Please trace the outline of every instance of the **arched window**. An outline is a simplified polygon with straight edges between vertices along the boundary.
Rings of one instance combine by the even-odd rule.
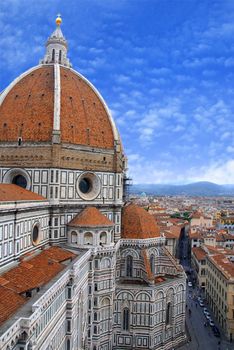
[[[91,245],[93,244],[93,237],[92,233],[88,232],[87,231],[84,235],[84,244]]]
[[[71,233],[71,243],[78,243],[77,238],[77,232],[73,231]]]
[[[166,325],[172,324],[171,323],[172,313],[172,309],[170,301],[168,304],[167,302],[166,315]]]
[[[67,342],[67,346],[66,350],[70,350],[70,340],[68,338]]]
[[[106,232],[102,232],[100,235],[100,243],[105,244],[107,243],[107,233]]]
[[[150,257],[150,263],[151,271],[154,275],[155,271],[155,257],[153,253]]]
[[[126,273],[127,277],[132,277],[133,275],[133,259],[131,255],[128,255],[126,259]]]
[[[94,321],[97,321],[97,314],[98,313],[94,312]]]
[[[59,50],[59,63],[61,63],[62,57],[62,52],[63,51]]]
[[[55,60],[55,49],[53,49],[52,52],[52,62],[56,61]]]
[[[93,331],[94,334],[97,334],[97,326],[94,326]]]
[[[122,325],[123,330],[128,331],[129,331],[129,310],[128,308],[124,308],[123,310],[123,314]]]

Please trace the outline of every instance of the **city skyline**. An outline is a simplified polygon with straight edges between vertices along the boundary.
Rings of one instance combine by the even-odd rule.
[[[230,1],[147,1],[143,0],[127,1],[82,0],[69,2],[69,7],[61,1],[48,1],[7,0],[0,3],[0,22],[3,34],[0,39],[1,53],[0,70],[1,74],[0,92],[15,78],[43,58],[45,49],[43,45],[55,26],[54,20],[57,13],[61,13],[63,21],[62,30],[69,44],[68,55],[75,69],[85,76],[97,87],[110,108],[118,127],[129,162],[129,173],[135,183],[187,183],[197,181],[211,181],[219,184],[234,183],[234,144],[233,140],[234,124],[232,115],[234,110],[233,86],[234,47],[233,43],[234,23],[234,3]]]

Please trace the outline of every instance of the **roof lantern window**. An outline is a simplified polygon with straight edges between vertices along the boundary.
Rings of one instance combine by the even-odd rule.
[[[44,58],[40,63],[45,64],[57,63],[66,66],[71,67],[71,65],[68,58],[67,57],[67,51],[68,47],[67,42],[63,34],[61,29],[62,19],[60,14],[58,14],[55,23],[56,21],[56,28],[52,34],[48,39],[46,43],[46,52]]]

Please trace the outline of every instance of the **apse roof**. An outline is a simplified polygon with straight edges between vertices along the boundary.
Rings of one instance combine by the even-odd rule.
[[[87,207],[75,216],[68,224],[70,226],[86,227],[105,226],[112,226],[115,224],[111,221],[95,207]]]
[[[122,224],[121,237],[128,239],[144,239],[151,238],[160,237],[160,231],[157,225],[153,216],[149,214],[146,210],[134,204],[129,204],[123,208],[122,219]]]

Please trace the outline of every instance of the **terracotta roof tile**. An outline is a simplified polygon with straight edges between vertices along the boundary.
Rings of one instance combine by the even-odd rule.
[[[64,250],[58,247],[52,247],[48,249],[43,251],[39,254],[26,261],[21,262],[18,266],[13,268],[6,272],[1,275],[1,280],[4,281],[4,286],[13,290],[18,293],[23,293],[30,290],[34,289],[43,285],[50,281],[54,276],[64,268],[64,265],[60,264],[62,261],[74,258],[75,254]]]
[[[75,256],[76,255],[70,252],[71,251],[64,250],[59,247],[55,246],[54,246],[49,249],[45,250],[44,249],[44,254],[49,258],[55,260],[53,261],[61,262],[65,261],[69,259],[73,259]]]
[[[209,258],[220,271],[225,273],[228,278],[234,278],[234,262],[230,261],[225,255],[226,254],[217,254],[209,257]]]
[[[113,149],[114,145],[114,139],[113,132],[110,120],[102,102],[95,92],[86,81],[67,68],[60,67],[61,73],[61,84],[62,88],[61,97],[61,138],[62,142],[93,146],[108,149]]]
[[[165,278],[164,278],[160,276],[156,277],[155,278],[155,283],[160,283],[165,281]]]
[[[17,142],[20,136],[23,142],[50,142],[52,138],[53,126],[54,104],[54,65],[42,65],[30,72],[20,79],[10,90],[0,106],[0,142]],[[70,69],[60,66],[61,90],[61,111],[60,115],[61,131],[61,142],[70,143],[108,149],[114,149],[114,135],[110,118],[103,102],[93,88],[87,82],[84,78],[78,75]]]
[[[191,232],[190,230],[189,234],[189,238],[192,239],[197,239],[200,238],[198,239],[202,238],[202,236],[200,232]]]
[[[144,209],[134,204],[130,204],[123,208],[122,221],[122,230],[121,237],[129,239],[144,239],[151,238],[160,237],[159,227],[156,224],[154,217],[151,215]]]
[[[172,239],[177,239],[177,238],[174,234],[167,230],[166,229],[163,233],[165,238]]]
[[[28,300],[25,297],[20,295],[21,294],[41,286],[47,283],[61,271],[66,266],[60,263],[61,262],[69,259],[73,259],[76,255],[59,247],[51,247],[48,249],[44,250],[39,254],[26,261],[22,261],[18,266],[11,269],[0,276],[0,324],[7,320],[15,311]]]
[[[50,141],[52,136],[54,105],[54,69],[53,65],[46,65],[37,69],[23,77],[9,92],[0,106],[0,141],[18,141],[18,137],[22,137],[23,141]]]
[[[0,201],[28,201],[26,200],[35,201],[44,201],[47,199],[46,198],[33,192],[32,192],[21,187],[13,184],[0,184]]]
[[[198,247],[194,247],[193,249],[192,247],[192,251],[198,261],[204,260],[206,258],[207,254],[202,248]]]
[[[68,224],[70,226],[82,226],[86,227],[93,226],[113,226],[114,224],[103,214],[97,209],[94,207],[87,207],[81,212],[76,215]]]
[[[2,286],[0,286],[0,325],[16,312],[18,308],[22,306],[27,300],[27,299],[19,295],[14,291],[9,289]]]
[[[175,238],[179,239],[181,234],[181,228],[182,228],[181,226],[177,226],[173,225],[174,226],[170,226],[169,229],[172,234]]]

